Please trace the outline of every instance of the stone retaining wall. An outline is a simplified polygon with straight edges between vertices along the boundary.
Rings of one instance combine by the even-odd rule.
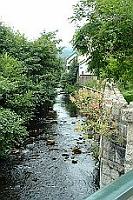
[[[113,84],[107,83],[105,88],[104,97],[104,105],[105,109],[110,110],[111,114],[110,117],[116,124],[117,129],[115,131],[115,136],[116,137],[112,136],[108,138],[104,136],[101,136],[100,144],[101,154],[100,163],[101,161],[100,168],[100,187],[106,186],[107,185],[111,182],[116,179],[121,175],[130,170],[133,169],[133,103],[130,103],[130,105],[128,105],[122,94],[120,92]]]
[[[96,76],[92,75],[81,75],[77,77],[77,82],[81,84],[84,84],[91,80],[96,80]]]

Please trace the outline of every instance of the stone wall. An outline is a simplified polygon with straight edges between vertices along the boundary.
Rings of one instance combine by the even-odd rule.
[[[130,105],[128,105],[122,94],[120,92],[113,84],[107,83],[105,88],[104,97],[104,105],[105,109],[110,111],[111,113],[110,115],[111,121],[115,122],[116,126],[116,128],[115,133],[114,133],[110,136],[109,137],[101,136],[100,143],[101,155],[100,162],[100,187],[106,186],[107,185],[129,170],[133,169],[133,103],[130,103]]]
[[[92,75],[81,75],[77,77],[77,82],[81,84],[84,84],[91,80],[95,80],[96,78],[96,76]]]
[[[127,132],[127,141],[126,148],[125,163],[125,172],[129,171],[129,170],[133,169],[133,102],[132,102],[126,107],[128,108],[123,109],[122,112],[122,122],[123,120],[126,124]]]

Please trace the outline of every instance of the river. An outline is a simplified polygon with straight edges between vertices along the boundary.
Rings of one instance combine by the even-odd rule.
[[[50,117],[45,120],[44,118],[44,127],[45,131],[36,137],[32,137],[22,150],[18,152],[18,155],[11,155],[11,158],[7,161],[0,161],[0,200],[82,200],[87,197],[95,191],[97,187],[95,183],[96,169],[96,161],[94,160],[90,151],[90,146],[91,140],[84,139],[82,133],[75,131],[75,126],[76,122],[83,120],[80,116],[71,117],[70,113],[66,109],[63,94],[59,94],[56,99],[54,106],[54,110],[57,116],[54,120]],[[73,151],[74,147],[80,149],[82,153],[76,154]],[[51,141],[56,144],[47,144]]]

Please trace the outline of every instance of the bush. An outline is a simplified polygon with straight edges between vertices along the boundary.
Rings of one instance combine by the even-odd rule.
[[[0,156],[2,156],[8,153],[12,147],[13,147],[17,140],[18,144],[19,143],[21,142],[22,138],[24,138],[27,134],[26,128],[23,125],[23,121],[16,113],[9,110],[10,109],[5,109],[1,108],[0,111]]]
[[[28,93],[20,94],[13,94],[11,98],[10,95],[8,100],[7,98],[7,106],[13,110],[19,115],[20,115],[22,119],[26,122],[27,122],[33,117],[35,108],[35,104],[34,101],[35,97],[33,96],[33,92],[31,91],[26,92]]]
[[[67,83],[64,89],[67,94],[71,94],[75,92],[75,91],[79,89],[79,85],[77,84],[72,85],[68,84]]]
[[[133,102],[133,90],[131,90],[123,92],[124,97],[129,104],[132,100]]]
[[[125,85],[124,86],[123,82],[118,83],[119,88],[123,95],[126,101],[129,103],[132,101],[133,101],[133,81],[127,81],[129,82]]]
[[[28,41],[22,34],[16,33],[12,30],[0,23],[0,107],[1,105],[0,112],[0,155],[3,155],[10,151],[11,147],[20,140],[27,134],[26,127],[36,115],[36,113],[42,112],[46,113],[49,107],[54,100],[55,96],[55,89],[57,86],[60,79],[61,71],[61,65],[62,63],[59,57],[60,48],[58,48],[59,42],[56,38],[56,33],[42,33],[39,38],[34,41]]]
[[[84,85],[86,86],[93,89],[97,90],[101,90],[104,86],[105,83],[104,82],[101,78],[101,80],[96,80],[98,79],[94,80],[90,80]]]

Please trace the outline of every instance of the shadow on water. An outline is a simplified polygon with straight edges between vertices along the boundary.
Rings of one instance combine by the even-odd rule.
[[[45,118],[41,117],[36,122],[36,124],[32,130],[30,130],[30,137],[26,139],[24,146],[19,149],[14,151],[10,156],[8,160],[0,160],[0,200],[53,200],[82,200],[97,190],[97,186],[96,182],[97,178],[97,174],[96,161],[94,160],[90,151],[91,139],[85,140],[81,132],[75,132],[75,124],[80,121],[82,121],[82,117],[78,116],[77,111],[74,107],[63,94],[59,94],[56,99],[53,110],[51,109]],[[78,148],[78,153],[74,153],[74,148]]]

